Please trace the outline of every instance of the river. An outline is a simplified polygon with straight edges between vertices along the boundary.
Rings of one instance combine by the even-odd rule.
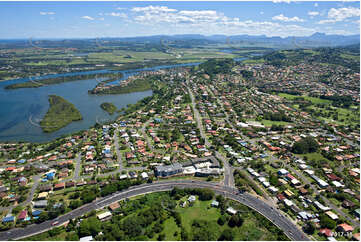
[[[40,88],[4,89],[9,84],[25,82],[31,80],[39,80],[52,77],[71,76],[82,74],[118,72],[123,74],[121,79],[106,84],[114,84],[142,71],[148,71],[178,67],[193,66],[201,64],[197,63],[191,63],[168,65],[164,65],[147,68],[126,70],[121,71],[101,70],[77,72],[61,74],[51,74],[33,78],[24,78],[5,81],[0,83],[0,141],[14,141],[45,142],[55,139],[63,135],[86,129],[92,126],[97,122],[114,120],[118,114],[110,115],[99,107],[102,102],[111,102],[119,109],[125,107],[129,104],[133,104],[146,97],[152,95],[152,90],[134,93],[111,95],[89,95],[87,90],[91,90],[101,79],[94,79],[74,81],[39,87]],[[42,118],[46,113],[49,107],[48,98],[51,93],[60,96],[73,103],[83,116],[83,120],[74,122],[59,130],[51,133],[44,133],[39,124]],[[243,57],[241,58],[236,58],[233,60],[240,61],[247,59]]]
[[[117,113],[110,115],[99,107],[102,102],[111,102],[119,109],[128,105],[126,104],[133,104],[146,97],[152,95],[152,90],[148,91],[114,95],[89,95],[88,90],[93,89],[99,80],[94,79],[75,81],[45,86],[37,88],[27,88],[8,90],[3,88],[10,84],[29,81],[29,77],[21,79],[11,80],[0,82],[0,141],[17,141],[44,142],[52,140],[63,135],[86,129],[94,125],[98,121],[115,120]],[[51,93],[62,97],[74,104],[83,116],[83,120],[74,122],[59,130],[51,133],[44,133],[38,124],[49,108],[48,97]],[[124,75],[121,79],[111,83],[112,84],[136,74],[141,71],[156,70],[167,68],[198,65],[200,63],[187,63],[189,64],[169,65],[159,66],[148,68],[120,71]],[[73,73],[46,75],[36,78],[41,79],[50,77],[54,77],[74,75],[90,73],[99,73],[112,72],[108,70],[98,70],[96,71],[89,71]]]

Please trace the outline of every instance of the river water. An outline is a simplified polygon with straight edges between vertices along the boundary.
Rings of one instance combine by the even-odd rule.
[[[110,115],[99,107],[102,102],[111,102],[119,109],[125,107],[129,104],[133,104],[146,97],[152,95],[152,91],[136,92],[127,94],[107,95],[89,95],[88,91],[95,87],[99,80],[94,79],[75,81],[39,87],[40,88],[27,88],[8,90],[3,88],[9,84],[25,82],[30,80],[30,78],[17,79],[0,82],[0,141],[17,141],[44,142],[52,140],[63,135],[86,129],[92,126],[97,122],[101,122],[115,119],[118,114]],[[40,127],[39,123],[49,108],[48,96],[54,94],[64,98],[75,105],[82,115],[83,120],[74,122],[59,130],[51,133],[44,133]],[[201,64],[199,63],[185,63],[187,64],[164,65],[147,68],[118,71],[102,70],[77,72],[61,74],[45,75],[31,80],[38,80],[51,77],[72,76],[82,74],[118,72],[123,74],[122,78],[106,85],[116,84],[116,83],[142,71],[148,71],[178,67],[193,66]],[[235,58],[234,60],[239,62],[247,58]]]
[[[0,141],[18,141],[45,142],[76,131],[87,129],[96,123],[96,121],[101,122],[116,118],[117,113],[110,115],[99,107],[102,102],[111,102],[119,109],[128,105],[126,104],[133,104],[146,97],[152,95],[152,90],[148,91],[114,95],[89,95],[88,90],[92,89],[99,82],[95,79],[75,81],[45,86],[37,88],[27,88],[8,90],[3,88],[10,84],[29,81],[28,78],[19,79],[0,82]],[[74,104],[83,116],[83,120],[74,122],[59,130],[51,133],[44,133],[38,124],[49,108],[48,97],[51,93],[62,97]],[[172,65],[122,71],[117,71],[123,74],[122,80],[141,71],[162,69],[183,66],[190,66],[200,64],[198,63],[190,63],[186,64]],[[84,72],[48,75],[37,78],[40,79],[51,77],[65,76],[92,73],[100,73],[111,72],[108,70],[97,70]]]

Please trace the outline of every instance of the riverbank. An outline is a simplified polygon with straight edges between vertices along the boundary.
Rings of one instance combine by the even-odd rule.
[[[120,73],[94,73],[92,74],[83,74],[71,76],[63,76],[57,77],[38,80],[30,80],[26,82],[11,84],[4,87],[4,89],[9,89],[30,88],[35,88],[40,87],[46,85],[50,85],[68,82],[74,81],[85,80],[95,78],[110,78],[111,81],[115,78],[121,78],[122,74]],[[102,81],[105,82],[107,81]]]
[[[146,91],[151,89],[151,84],[149,80],[145,79],[136,79],[131,81],[126,85],[120,85],[104,86],[96,88],[89,90],[90,95],[91,94],[102,94],[100,95],[107,94],[123,94],[135,92],[139,92]]]
[[[49,95],[49,102],[50,106],[46,114],[40,123],[40,125],[44,132],[53,132],[62,128],[74,121],[83,120],[82,116],[78,109],[74,105],[63,98],[59,96],[53,95]]]

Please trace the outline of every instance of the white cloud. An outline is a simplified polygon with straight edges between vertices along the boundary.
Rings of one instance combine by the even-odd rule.
[[[274,0],[271,2],[276,3],[283,3],[281,2],[289,3],[292,1],[290,0]]]
[[[105,13],[104,15],[116,17],[127,18],[128,16],[124,13],[114,12],[110,12],[112,13]]]
[[[40,15],[53,15],[56,13],[54,12],[40,12]]]
[[[272,17],[272,20],[287,22],[304,22],[304,20],[296,16],[295,16],[291,18],[287,17],[282,14]]]
[[[318,7],[318,3],[316,3],[315,2],[314,7]]]
[[[324,19],[326,20],[321,20],[318,22],[316,23],[321,24],[333,23],[338,22],[336,20],[332,19]]]
[[[309,35],[315,33],[315,29],[292,24],[267,21],[260,22],[251,20],[241,20],[237,18],[225,16],[222,12],[218,12],[213,10],[196,10],[192,11],[188,10],[184,10],[168,9],[167,7],[153,6],[139,8],[133,9],[132,20],[133,21],[144,26],[148,34],[159,34],[159,29],[162,29],[162,34],[177,34],[188,33],[203,34],[207,35],[212,34],[224,34],[228,35],[243,34],[257,35],[278,36],[286,37],[287,36],[300,36]],[[289,18],[281,15],[282,21],[291,22],[303,22],[304,20],[298,17]]]
[[[184,23],[193,24],[208,23],[222,20],[226,20],[226,16],[225,18],[224,15],[213,10],[200,10],[190,11],[186,10],[180,11],[175,10],[169,11],[164,8],[149,6],[151,7],[144,7],[143,9],[147,9],[145,13],[142,10],[141,14],[136,16],[134,19],[137,22],[147,24],[159,23],[178,24],[186,24]],[[166,10],[162,12],[159,12],[159,9]]]
[[[343,21],[353,17],[359,17],[360,15],[360,10],[359,8],[351,7],[345,7],[341,8],[337,8],[339,9],[333,8],[332,8],[328,11],[327,18],[327,19],[319,21],[318,24],[333,23]]]
[[[262,11],[259,13],[262,15],[265,13]]]
[[[178,10],[174,9],[170,9],[166,6],[155,6],[149,5],[151,6],[143,7],[133,7],[131,10],[131,11],[136,12],[146,12],[153,13],[170,12],[175,12]]]
[[[104,17],[100,18],[97,20],[103,21],[106,19],[102,18]]]
[[[353,7],[350,7],[346,8],[338,8],[340,9],[331,8],[328,13],[328,18],[334,19],[338,21],[341,21],[347,18],[360,16],[360,9],[358,8]]]
[[[126,10],[128,8],[118,7],[115,9],[120,10]]]
[[[89,16],[82,16],[81,18],[93,21],[94,19],[95,21],[95,19]]]
[[[310,16],[316,16],[320,14],[319,12],[315,11],[309,11],[308,14]]]

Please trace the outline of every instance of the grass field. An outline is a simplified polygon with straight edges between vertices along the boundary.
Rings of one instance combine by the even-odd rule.
[[[358,107],[353,106],[348,109],[335,107],[331,106],[332,101],[318,98],[314,97],[293,95],[284,93],[277,94],[287,99],[292,100],[298,97],[302,97],[306,100],[311,101],[313,105],[312,105],[307,108],[316,111],[318,118],[327,122],[332,123],[344,125],[351,124],[358,124],[360,121],[360,113]],[[326,104],[326,107],[324,109],[316,105],[319,104]],[[294,108],[298,109],[300,105],[293,105]],[[333,117],[337,114],[337,119]]]
[[[318,98],[314,97],[305,96],[301,96],[293,95],[285,93],[279,93],[278,95],[287,99],[292,100],[299,97],[303,97],[306,100],[310,101],[314,104],[329,104],[333,101]]]
[[[217,221],[220,215],[220,211],[216,208],[210,208],[211,201],[201,201],[197,200],[192,207],[188,207],[184,208],[179,207],[178,206],[177,211],[181,213],[182,221],[184,224],[185,228],[189,231],[191,231],[191,225],[193,220],[202,218],[208,221]]]
[[[165,235],[165,240],[169,241],[173,241],[180,240],[181,229],[178,227],[173,217],[172,217],[168,219],[164,222],[164,228],[163,232]],[[177,232],[177,235],[174,234]],[[156,238],[153,239],[156,240]]]
[[[313,153],[309,153],[300,155],[296,155],[300,157],[300,158],[307,157],[308,160],[327,160],[328,162],[328,159],[327,159],[320,154],[320,153],[315,152]]]
[[[287,125],[291,124],[290,122],[280,121],[263,120],[262,120],[261,123],[266,126],[272,126],[273,124],[276,125]]]

